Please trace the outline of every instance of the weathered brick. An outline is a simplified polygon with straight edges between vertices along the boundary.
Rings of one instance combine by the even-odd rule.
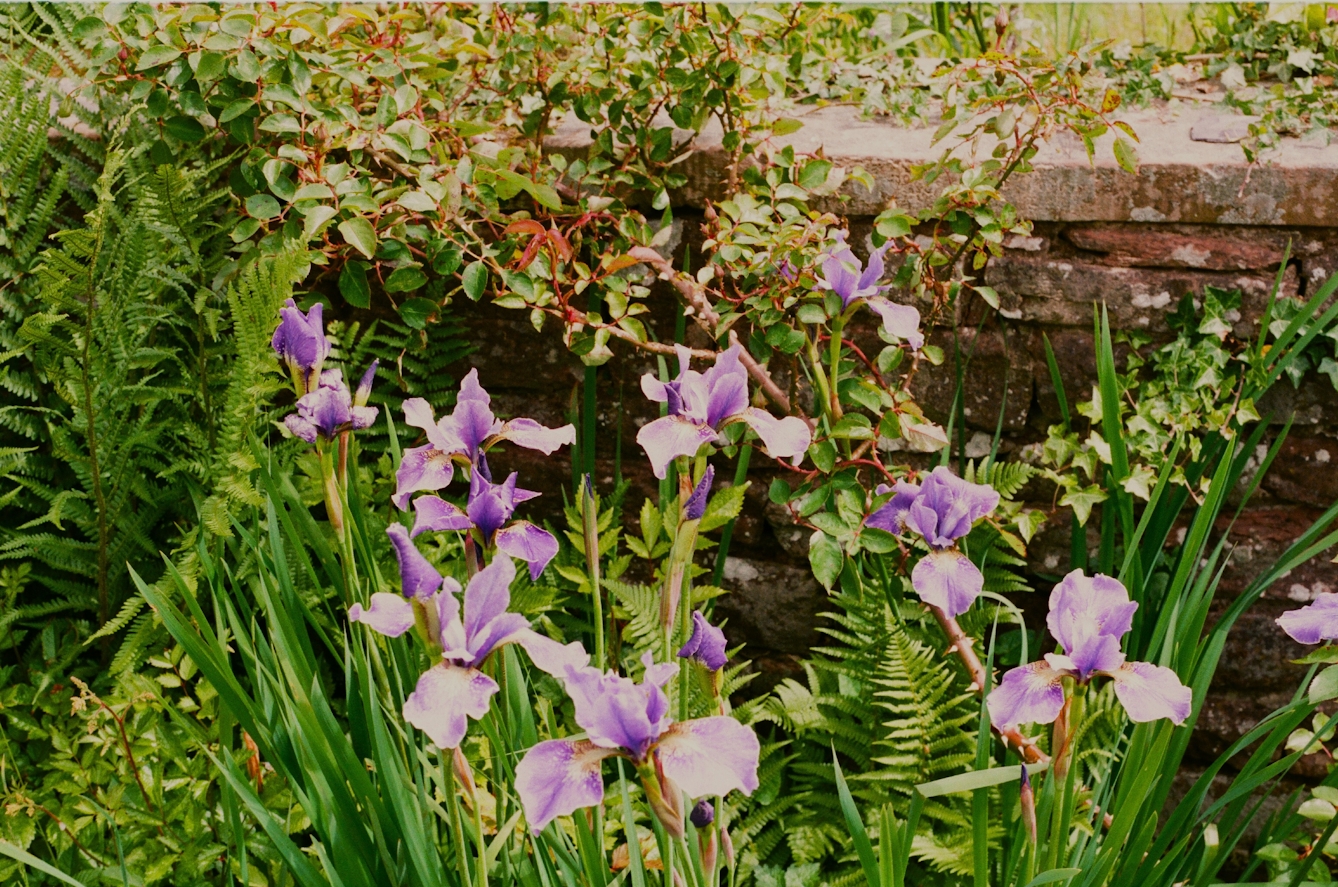
[[[1029,323],[1090,327],[1095,306],[1106,304],[1113,328],[1139,329],[1154,334],[1166,332],[1165,314],[1187,293],[1201,293],[1204,286],[1241,290],[1243,299],[1239,315],[1233,322],[1238,335],[1247,336],[1253,331],[1253,322],[1262,312],[1274,283],[1273,277],[1261,274],[1120,267],[1029,256],[1007,255],[988,265],[985,281],[998,291],[1005,316]],[[1297,294],[1296,269],[1289,267],[1283,281],[1283,295]]]
[[[1289,240],[1294,240],[1295,232],[1253,227],[1217,226],[1184,226],[1129,223],[1070,224],[1064,228],[1063,236],[1080,249],[1101,255],[1101,261],[1114,265],[1134,267],[1187,268],[1216,271],[1240,271],[1274,269],[1283,261]]]

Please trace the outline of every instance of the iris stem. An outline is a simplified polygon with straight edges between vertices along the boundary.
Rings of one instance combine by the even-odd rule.
[[[833,319],[829,347],[830,375],[830,411],[833,422],[839,421],[843,415],[839,399],[840,362],[843,340],[843,331],[847,317],[843,314]]]
[[[824,412],[831,418],[832,389],[828,380],[818,348],[817,337],[807,339],[807,346],[809,362],[813,373],[813,379],[818,388],[824,408]]]
[[[1061,847],[1066,848],[1071,828],[1071,818],[1074,792],[1078,767],[1077,754],[1084,711],[1085,686],[1080,684],[1075,687],[1071,698],[1066,731],[1066,747],[1056,751],[1056,772],[1067,764],[1063,785],[1056,787],[1054,812],[1047,850],[1046,871],[1057,867]]]
[[[457,864],[464,887],[472,887],[470,869],[466,857],[464,836],[462,827],[451,757],[453,753],[445,749],[440,749],[439,754],[446,791],[449,817],[453,840],[456,846]]]
[[[594,493],[592,476],[586,475],[585,486],[582,492],[582,511],[586,560],[588,574],[591,584],[593,614],[592,618],[595,642],[595,653],[594,660],[597,667],[603,669],[605,665],[605,642],[598,526],[598,502]]]

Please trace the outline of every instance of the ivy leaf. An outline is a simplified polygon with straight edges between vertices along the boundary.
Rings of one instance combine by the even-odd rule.
[[[368,260],[374,258],[377,244],[377,235],[372,225],[366,218],[356,217],[340,223],[338,229],[345,241],[362,253]]]
[[[355,260],[347,261],[339,277],[338,285],[341,293],[349,304],[355,307],[364,309],[370,307],[370,289],[367,277],[367,264]]]
[[[821,531],[816,531],[811,538],[809,546],[809,562],[814,575],[825,588],[831,589],[840,575],[844,560],[844,554],[836,541]]]

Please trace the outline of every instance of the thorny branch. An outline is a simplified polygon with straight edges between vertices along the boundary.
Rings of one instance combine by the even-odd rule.
[[[710,305],[702,287],[689,277],[676,271],[668,260],[652,249],[638,246],[629,251],[630,256],[655,268],[661,278],[671,282],[688,308],[690,314],[701,327],[714,337],[720,317]],[[768,399],[787,414],[794,414],[790,399],[772,378],[766,369],[753,358],[746,348],[741,348],[739,358],[741,363]],[[729,337],[731,345],[739,343],[737,334],[730,330]]]

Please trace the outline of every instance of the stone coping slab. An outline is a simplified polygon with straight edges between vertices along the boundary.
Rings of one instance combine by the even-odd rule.
[[[1116,165],[1111,151],[1112,133],[1100,139],[1095,162],[1090,163],[1078,138],[1062,132],[1040,148],[1034,161],[1035,171],[1010,180],[1004,192],[1025,218],[1037,221],[1117,221],[1338,227],[1338,145],[1309,145],[1290,138],[1262,164],[1249,165],[1238,143],[1196,140],[1190,134],[1224,129],[1231,115],[1211,108],[1181,105],[1119,114],[1138,133],[1139,173],[1127,174]],[[853,216],[874,215],[893,204],[913,212],[929,205],[940,189],[912,179],[912,167],[935,159],[953,143],[951,136],[935,147],[930,128],[908,129],[885,118],[864,118],[856,108],[835,105],[802,114],[803,129],[773,141],[806,153],[823,149],[826,157],[843,166],[863,166],[875,180],[874,192],[848,180],[840,191],[849,201],[817,201],[815,206]],[[678,165],[688,178],[686,186],[671,197],[674,205],[700,208],[719,195],[727,156],[721,145],[721,128],[713,122],[695,140],[695,150]],[[547,148],[575,157],[589,144],[589,127],[572,117],[561,122],[546,142]],[[679,131],[675,139],[685,150],[691,133]]]

